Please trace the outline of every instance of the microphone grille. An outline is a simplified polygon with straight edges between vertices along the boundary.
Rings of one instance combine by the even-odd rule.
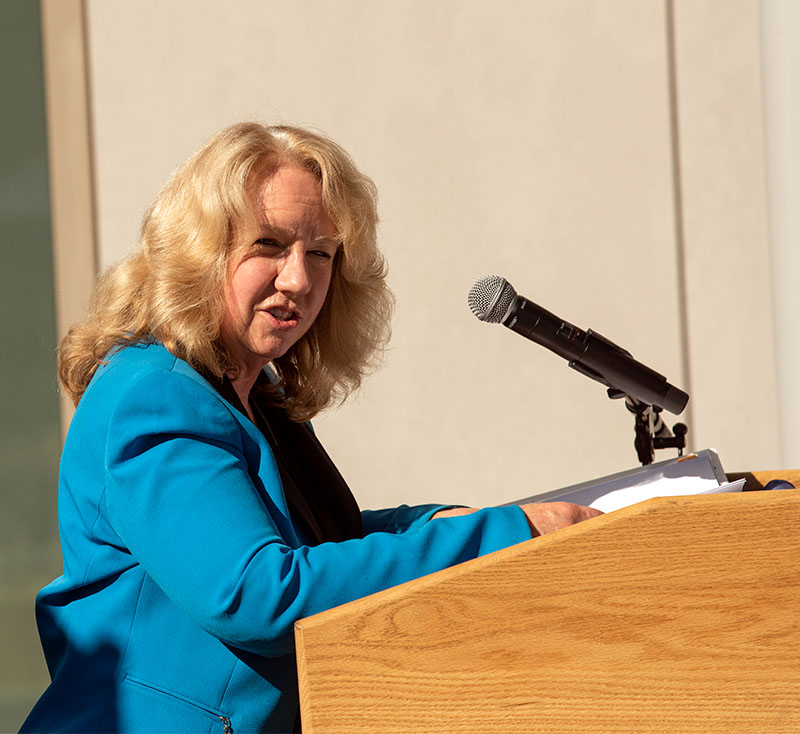
[[[471,288],[468,295],[468,305],[477,318],[488,323],[499,323],[508,311],[517,295],[513,287],[502,277],[491,275],[480,278]]]

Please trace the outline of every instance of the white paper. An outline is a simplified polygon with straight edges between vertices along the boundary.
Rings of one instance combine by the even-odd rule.
[[[742,491],[746,479],[741,479],[731,483],[709,487],[691,477],[678,480],[672,480],[614,490],[602,495],[591,502],[589,506],[607,513],[654,497],[682,496]],[[560,497],[562,501],[576,502],[576,500]]]
[[[712,449],[706,449],[692,454],[633,469],[550,492],[522,499],[508,504],[521,504],[533,502],[565,501],[595,508],[606,513],[655,497],[681,496],[742,491],[744,484],[744,479],[732,483],[728,483],[716,452]]]

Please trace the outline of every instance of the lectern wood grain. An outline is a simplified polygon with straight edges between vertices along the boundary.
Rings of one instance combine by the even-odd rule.
[[[296,630],[303,725],[306,734],[506,732],[800,732],[800,491],[790,490],[650,500],[299,621]]]

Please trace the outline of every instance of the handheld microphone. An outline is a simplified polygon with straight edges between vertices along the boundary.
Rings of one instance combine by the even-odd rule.
[[[469,291],[468,306],[479,320],[491,323],[499,323],[546,347],[568,361],[570,367],[607,386],[612,397],[621,393],[641,402],[679,414],[684,410],[689,398],[688,394],[668,383],[665,377],[635,360],[630,353],[591,329],[584,331],[519,295],[505,279],[497,276],[485,276],[477,281]]]

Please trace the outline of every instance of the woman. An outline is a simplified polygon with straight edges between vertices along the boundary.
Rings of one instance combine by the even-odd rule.
[[[294,128],[240,124],[220,132],[177,171],[146,215],[139,250],[99,280],[88,320],[71,330],[60,346],[60,378],[77,405],[62,456],[58,511],[65,572],[37,598],[37,618],[52,682],[22,728],[27,731],[290,731],[296,724],[298,706],[292,625],[298,619],[594,515],[592,510],[562,503],[474,510],[430,506],[362,512],[305,421],[357,387],[387,335],[391,302],[376,241],[375,189],[339,147],[320,136]]]

